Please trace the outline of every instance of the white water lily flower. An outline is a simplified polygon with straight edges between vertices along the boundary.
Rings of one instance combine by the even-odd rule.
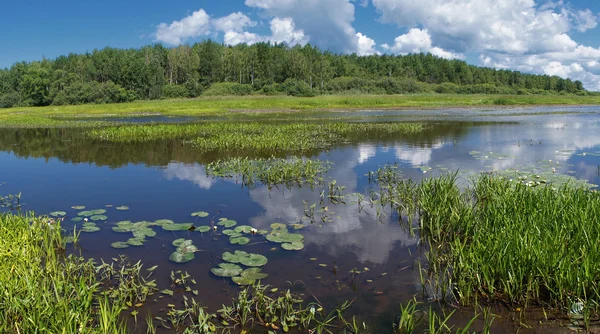
[[[259,231],[255,228],[251,228],[250,232],[253,234],[255,234]]]
[[[215,230],[216,232],[218,228],[215,224],[213,227],[214,232]]]
[[[88,222],[88,218],[84,218],[84,222]]]

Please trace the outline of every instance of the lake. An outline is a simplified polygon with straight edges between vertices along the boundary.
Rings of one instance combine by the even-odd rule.
[[[117,144],[86,139],[82,129],[1,129],[0,134],[0,195],[22,193],[23,210],[43,214],[61,210],[67,213],[63,227],[69,230],[82,222],[71,222],[79,213],[72,206],[106,210],[107,219],[96,222],[101,231],[82,234],[80,247],[69,249],[86,257],[109,260],[122,254],[149,267],[159,265],[154,277],[161,289],[169,288],[171,271],[187,271],[197,282],[198,300],[212,312],[231,301],[240,288],[229,279],[215,276],[210,271],[220,263],[223,252],[239,250],[265,255],[269,261],[261,270],[269,276],[261,282],[280,289],[289,288],[332,307],[346,300],[354,300],[349,314],[360,316],[374,333],[390,333],[399,311],[399,305],[423,291],[416,261],[423,260],[423,245],[399,223],[397,215],[370,207],[359,209],[357,203],[335,204],[321,197],[322,187],[244,187],[239,178],[215,178],[207,176],[205,165],[223,156],[227,153],[200,154],[184,142],[172,141],[126,144]],[[311,122],[349,116],[352,122],[423,122],[427,130],[415,135],[386,135],[376,139],[353,135],[351,141],[328,149],[311,151],[308,157],[331,161],[333,166],[325,178],[345,187],[345,193],[368,193],[370,186],[368,173],[388,164],[396,163],[403,176],[415,180],[456,171],[467,183],[470,176],[489,171],[518,175],[547,175],[600,184],[600,106],[583,107],[545,107],[486,110],[472,109],[314,113]],[[267,231],[273,223],[293,224],[301,223],[306,227],[293,232],[303,234],[305,247],[299,251],[287,251],[260,235],[251,236],[248,245],[232,245],[218,222],[224,218]],[[112,228],[119,221],[154,221],[166,218],[177,223],[217,226],[217,231],[165,231],[156,226],[157,235],[139,247],[115,250],[110,243],[128,240],[131,234],[114,232]],[[558,321],[536,326],[542,315],[532,311],[522,322],[534,326],[531,330],[521,325],[514,311],[495,305],[494,312],[503,316],[494,322],[495,332],[564,332]],[[168,261],[175,248],[171,242],[180,238],[190,239],[199,250],[192,261],[182,264]],[[146,307],[159,316],[168,304],[180,300],[183,292],[176,289],[174,296],[154,297]],[[142,122],[164,122],[227,121],[215,118],[188,119],[145,118]],[[464,309],[454,321],[459,325],[473,314]],[[206,211],[207,217],[192,217],[191,212]],[[317,206],[312,218],[307,209],[314,202]],[[129,210],[116,210],[120,206],[127,206]],[[418,299],[427,302],[428,298],[421,295]],[[122,122],[137,122],[133,118]]]

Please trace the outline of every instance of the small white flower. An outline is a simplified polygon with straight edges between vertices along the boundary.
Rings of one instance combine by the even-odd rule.
[[[255,234],[259,231],[255,228],[251,228],[250,232],[254,235]]]
[[[218,228],[215,224],[213,227],[214,232],[215,230],[216,232]]]
[[[84,218],[84,222],[88,222],[88,218]]]

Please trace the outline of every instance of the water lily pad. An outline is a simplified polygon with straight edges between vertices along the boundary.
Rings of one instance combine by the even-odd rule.
[[[208,212],[202,211],[197,211],[199,212],[195,212],[190,215],[193,217],[199,217],[201,218],[206,217],[210,214]]]
[[[287,231],[273,231],[266,236],[266,237],[268,241],[279,243],[285,243],[302,242],[304,239],[303,235],[299,234],[288,233]]]
[[[183,244],[186,240],[185,238],[179,238],[181,239],[177,239],[172,242],[173,246],[178,247]],[[190,242],[191,244],[191,240],[189,240]]]
[[[237,222],[233,220],[231,220],[225,219],[227,220],[222,220],[217,223],[217,225],[222,226],[226,228],[229,228],[234,226],[237,225]]]
[[[118,206],[114,209],[121,211],[125,211],[129,210],[129,207],[127,206]]]
[[[105,209],[94,209],[96,210],[91,210],[89,211],[93,213],[93,215],[101,215],[107,212],[106,211]]]
[[[175,251],[170,255],[169,260],[170,260],[176,263],[185,263],[190,261],[194,259],[196,255],[192,252],[183,252]]]
[[[261,272],[262,268],[248,268],[243,271],[240,275],[240,276],[248,279],[257,280],[263,279],[269,276],[267,275],[269,274],[263,273]]]
[[[86,222],[82,224],[82,227],[95,227],[96,225],[96,223],[92,222]]]
[[[240,233],[250,233],[253,227],[248,225],[241,225],[236,227],[235,227],[234,231]]]
[[[105,221],[109,218],[107,216],[103,215],[94,215],[90,217],[91,220],[96,221]]]
[[[79,217],[75,217],[70,220],[73,222],[80,222],[84,219],[80,217]]]
[[[249,255],[247,252],[238,250],[233,253],[228,252],[224,252],[222,255],[223,260],[232,263],[240,263],[242,257],[248,257]]]
[[[236,277],[232,277],[233,282],[234,282],[239,285],[252,285],[256,280],[239,276],[234,276]]]
[[[87,207],[83,206],[72,206],[71,208],[75,210],[83,210]]]
[[[143,246],[143,243],[145,240],[137,238],[131,238],[126,242],[131,246]]]
[[[281,246],[282,248],[286,250],[293,251],[302,250],[304,247],[304,243],[297,241],[298,242],[287,243],[283,243]]]
[[[142,227],[142,228],[135,229],[133,232],[133,236],[136,238],[140,238],[142,239],[146,237],[154,237],[156,236],[156,232],[150,228],[146,227]]]
[[[174,221],[167,219],[160,219],[153,222],[153,225],[158,226],[163,226],[171,224],[174,224]]]
[[[162,225],[162,229],[166,231],[186,231],[193,225],[184,223],[182,224],[178,224],[172,223],[174,224],[170,224]]]
[[[53,217],[60,217],[58,216],[62,217],[66,215],[66,212],[62,211],[53,211],[55,212],[51,212],[49,215]]]
[[[217,276],[222,277],[232,277],[237,276],[243,271],[241,267],[239,265],[230,263],[221,263],[220,265],[219,263],[219,268],[213,268],[212,267],[211,272]]]
[[[250,239],[246,237],[233,237],[229,239],[230,243],[233,244],[245,245],[249,243],[250,241]]]
[[[285,224],[279,223],[274,223],[269,226],[274,230],[287,230],[287,226]]]
[[[116,242],[113,242],[111,245],[111,247],[118,249],[122,249],[130,247],[128,246],[130,245],[126,242],[120,241]]]
[[[196,231],[203,233],[210,231],[212,229],[208,226],[198,226],[200,227],[196,227]]]
[[[307,226],[303,224],[292,224],[290,225],[293,229],[298,230],[303,229]]]
[[[236,233],[235,231],[230,229],[225,229],[227,230],[223,230],[222,233],[223,234],[229,236],[232,234]]]
[[[241,257],[240,259],[240,263],[246,266],[251,267],[260,267],[265,265],[268,261],[268,260],[265,256],[258,254],[248,254],[248,256],[246,257]]]
[[[88,226],[90,227],[85,227],[80,231],[90,233],[100,231],[100,230],[101,229],[96,226]]]
[[[193,253],[197,251],[198,249],[195,245],[191,244],[191,240],[189,245],[185,243],[177,248],[177,251],[183,253]]]

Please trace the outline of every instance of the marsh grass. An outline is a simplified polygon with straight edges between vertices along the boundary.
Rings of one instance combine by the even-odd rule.
[[[301,153],[309,150],[326,148],[339,143],[348,142],[353,134],[358,134],[375,139],[384,134],[414,134],[423,131],[425,127],[422,123],[329,123],[320,124],[290,123],[281,124],[273,123],[261,123],[220,122],[210,123],[179,125],[168,124],[152,125],[135,125],[110,127],[92,130],[88,134],[89,138],[102,141],[127,143],[166,140],[182,140],[203,152],[211,152],[226,151],[230,152],[250,150],[257,152],[271,153],[276,152]]]
[[[296,186],[298,187],[307,186],[311,188],[324,183],[324,175],[332,166],[331,162],[314,159],[304,159],[293,157],[286,159],[272,157],[267,159],[234,158],[226,160],[219,160],[211,163],[206,166],[206,172],[209,177],[235,178],[245,187],[252,188],[262,185],[266,185],[270,188],[279,185],[283,185],[289,188]]]
[[[541,305],[569,310],[574,303],[581,302],[584,306],[582,312],[591,312],[595,314],[600,310],[598,281],[600,270],[600,193],[583,188],[566,185],[556,188],[549,185],[532,188],[494,175],[481,175],[473,180],[471,186],[465,188],[459,185],[456,173],[440,177],[427,179],[415,187],[414,200],[420,235],[429,244],[427,255],[429,276],[441,285],[439,298],[444,299],[450,294],[463,305],[500,301],[512,305]]]
[[[31,215],[24,216],[4,214],[0,216],[0,276],[0,333],[128,333],[121,317],[121,312],[136,301],[145,300],[145,296],[153,292],[152,284],[142,278],[142,265],[130,266],[125,263],[97,267],[93,262],[74,255],[65,256],[66,240],[60,225],[60,221],[51,221],[46,218],[38,218]]]

